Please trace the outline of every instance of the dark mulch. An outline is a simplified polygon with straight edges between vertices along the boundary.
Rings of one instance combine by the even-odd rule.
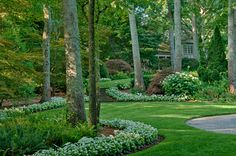
[[[106,127],[102,127],[98,132],[98,135],[110,136],[110,135],[114,136],[115,134],[115,130],[119,130],[114,128],[113,128],[105,126]]]

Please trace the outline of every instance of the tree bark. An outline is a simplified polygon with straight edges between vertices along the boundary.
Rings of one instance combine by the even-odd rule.
[[[92,125],[96,127],[98,123],[98,114],[99,114],[97,106],[98,102],[97,95],[98,97],[97,82],[97,60],[96,60],[97,58],[95,48],[95,28],[94,24],[95,24],[94,20],[95,12],[95,0],[89,0],[89,89],[90,87],[89,96],[89,125]]]
[[[182,53],[181,36],[181,12],[180,14],[181,6],[181,0],[174,0],[174,20],[175,28],[174,26],[175,38],[175,58],[174,71],[177,72],[181,72],[182,68]]]
[[[68,114],[68,120],[72,125],[76,125],[79,122],[84,122],[86,121],[86,117],[84,103],[83,85],[81,60],[80,49],[79,45],[80,45],[78,22],[77,7],[76,0],[63,0],[64,16],[64,31],[65,45],[66,67],[66,78],[67,92]]]
[[[174,54],[175,52],[174,48],[175,44],[174,41],[175,43],[174,32],[174,28],[173,15],[171,7],[169,1],[168,3],[168,17],[170,22],[169,33],[169,42],[170,46],[171,60],[171,66],[173,70],[174,68],[175,60],[174,56],[175,58]]]
[[[192,19],[192,26],[193,40],[193,50],[194,58],[198,60],[199,62],[200,60],[199,45],[198,36],[197,27],[196,16],[193,12]]]
[[[228,7],[228,71],[229,85],[230,93],[235,94],[236,92],[236,18],[236,10],[234,9],[234,5],[236,2],[236,0],[229,0],[228,3],[229,3]]]
[[[142,69],[141,65],[140,52],[139,46],[138,35],[136,23],[134,6],[133,5],[129,12],[129,18],[131,34],[132,46],[133,60],[134,64],[134,68],[135,82],[134,87],[138,89],[143,90],[145,89],[143,77]]]
[[[52,24],[51,19],[51,15],[50,10],[48,6],[44,5],[43,7],[44,19],[44,24],[43,39],[42,50],[43,48],[44,65],[43,72],[44,70],[44,81],[42,95],[40,102],[42,103],[43,102],[49,101],[51,97],[51,93],[50,78],[50,48],[51,28]]]

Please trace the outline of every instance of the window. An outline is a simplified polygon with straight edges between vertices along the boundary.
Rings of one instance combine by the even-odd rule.
[[[191,58],[193,58],[193,45],[188,43],[189,44],[184,44],[183,47],[183,51],[184,57]]]

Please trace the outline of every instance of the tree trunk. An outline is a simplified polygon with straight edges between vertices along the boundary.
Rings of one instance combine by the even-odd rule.
[[[236,22],[236,10],[234,9],[234,5],[236,2],[236,0],[229,0],[228,17],[228,53],[228,71],[229,85],[230,93],[235,94],[236,92]]]
[[[193,40],[193,50],[194,58],[198,60],[199,62],[200,60],[199,45],[198,39],[197,24],[196,20],[196,16],[193,12],[192,19],[192,26]]]
[[[175,61],[174,54],[175,52],[174,47],[175,49],[174,45],[175,47],[174,39],[175,41],[174,34],[174,28],[173,24],[174,26],[173,17],[172,11],[169,1],[168,3],[168,15],[170,23],[169,32],[169,42],[170,46],[171,60],[171,66],[173,70],[174,68]]]
[[[98,97],[97,82],[97,63],[96,65],[97,59],[95,49],[95,28],[94,24],[95,8],[95,0],[89,0],[89,89],[90,87],[89,96],[89,125],[97,126],[98,118],[97,118],[99,113],[98,112],[97,104],[98,102],[97,95]]]
[[[51,96],[50,76],[50,40],[51,26],[52,24],[51,19],[51,15],[50,10],[48,6],[44,5],[43,7],[44,19],[44,25],[43,38],[43,42],[42,46],[44,59],[44,69],[43,67],[44,75],[44,82],[43,86],[42,97],[40,101],[41,102],[45,102],[50,100]]]
[[[76,0],[63,0],[64,12],[64,31],[65,45],[66,67],[66,78],[67,92],[68,114],[68,120],[72,125],[76,125],[79,122],[84,122],[86,121],[86,117],[84,103],[83,85],[81,60],[80,49],[79,44],[80,46],[78,22],[77,7]]]
[[[174,30],[175,34],[175,58],[174,71],[176,72],[180,72],[182,69],[182,53],[181,36],[181,12],[180,14],[181,6],[181,0],[174,0],[174,22],[175,26]]]
[[[131,10],[129,12],[129,18],[131,34],[132,46],[133,57],[134,67],[135,82],[134,87],[138,89],[143,90],[145,89],[143,77],[141,64],[140,53],[138,37],[137,28],[136,23],[134,6],[132,6]]]

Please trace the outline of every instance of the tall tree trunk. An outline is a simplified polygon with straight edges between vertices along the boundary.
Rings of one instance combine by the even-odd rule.
[[[145,89],[143,77],[142,69],[141,65],[140,52],[139,46],[138,35],[136,23],[134,6],[133,5],[129,12],[129,18],[131,34],[132,46],[133,60],[134,64],[134,68],[135,82],[134,87],[138,89],[143,90]]]
[[[180,72],[182,69],[182,53],[181,36],[181,11],[180,13],[181,7],[181,0],[174,0],[174,22],[175,26],[174,30],[175,34],[175,58],[174,71],[176,72]]]
[[[192,19],[192,26],[193,40],[193,50],[194,58],[196,58],[199,62],[200,60],[199,45],[198,39],[197,24],[196,20],[196,16],[193,12]]]
[[[97,83],[97,60],[95,48],[95,28],[94,24],[95,8],[95,0],[89,0],[89,89],[90,87],[89,96],[89,125],[97,126],[98,118],[98,110],[97,105],[98,101],[97,96],[98,96]]]
[[[67,92],[68,114],[68,120],[72,125],[76,125],[79,122],[84,122],[86,121],[86,117],[84,103],[83,85],[81,60],[80,49],[79,45],[80,45],[78,22],[77,7],[76,0],[63,0],[64,12],[64,32],[65,44],[66,66],[66,78]]]
[[[174,34],[174,28],[173,15],[172,10],[170,4],[170,2],[168,2],[168,17],[170,22],[169,33],[169,42],[170,46],[171,60],[171,66],[173,70],[174,68],[175,60],[174,56],[175,58],[174,54],[175,52],[174,47],[175,49],[174,45],[175,47],[174,39],[175,41]]]
[[[236,25],[236,11],[234,8],[234,6],[236,2],[236,0],[229,0],[228,3],[229,3],[228,14],[228,51],[228,71],[229,83],[230,93],[235,94],[236,92]]]
[[[43,42],[42,46],[44,59],[44,70],[43,68],[44,74],[44,82],[43,86],[42,97],[40,101],[41,102],[45,102],[50,100],[51,96],[50,76],[50,40],[51,26],[52,24],[51,19],[51,15],[50,10],[48,6],[44,5],[43,7],[44,19],[44,25],[43,38]]]

